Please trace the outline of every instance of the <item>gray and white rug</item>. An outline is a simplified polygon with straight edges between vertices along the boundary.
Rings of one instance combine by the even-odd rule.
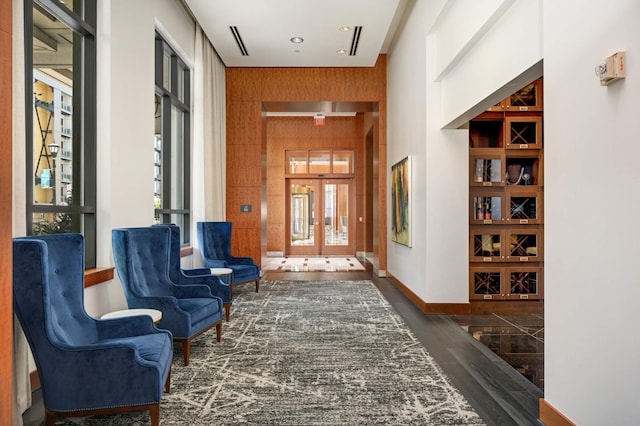
[[[231,321],[223,325],[222,342],[216,343],[214,331],[193,340],[189,367],[183,367],[181,349],[176,345],[172,370],[171,394],[165,394],[161,407],[161,425],[178,425],[246,424],[255,425],[477,425],[484,424],[459,391],[455,388],[398,315],[370,281],[262,281],[259,294],[249,286],[240,286],[234,294]],[[119,425],[148,424],[148,414],[132,413],[82,419],[82,424]]]

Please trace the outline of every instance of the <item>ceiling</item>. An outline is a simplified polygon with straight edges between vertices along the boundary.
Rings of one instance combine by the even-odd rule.
[[[387,52],[400,25],[414,0],[324,0],[320,2],[305,0],[182,0],[206,33],[226,67],[374,67],[379,55]],[[70,30],[46,11],[36,5],[34,9],[34,66],[72,86],[72,35]],[[352,115],[356,112],[377,111],[377,105],[365,102],[327,102],[285,102],[264,104],[264,108],[268,115]],[[305,40],[301,43],[292,43],[292,37],[300,37]],[[245,50],[244,54],[240,49],[241,44]]]
[[[33,66],[42,72],[51,76],[72,87],[73,71],[73,35],[71,30],[52,15],[41,7],[34,3],[33,16]]]
[[[375,65],[378,55],[387,51],[410,0],[325,0],[321,1],[299,0],[183,0],[207,35],[226,67],[370,67]],[[300,43],[292,43],[292,37],[301,37],[304,41]]]

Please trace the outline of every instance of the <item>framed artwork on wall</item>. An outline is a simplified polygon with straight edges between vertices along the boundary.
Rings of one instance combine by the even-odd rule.
[[[411,236],[410,193],[411,171],[411,157],[407,156],[392,166],[391,175],[391,196],[392,210],[391,214],[392,226],[392,231],[391,233],[392,241],[411,247]]]

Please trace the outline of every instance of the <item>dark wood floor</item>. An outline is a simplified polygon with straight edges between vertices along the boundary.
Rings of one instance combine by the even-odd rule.
[[[380,278],[368,272],[268,272],[263,279],[274,280],[349,280],[370,279],[399,314],[454,384],[488,425],[543,425],[538,419],[539,399],[543,397],[543,392],[488,348],[473,338],[447,315],[424,314],[386,278]]]

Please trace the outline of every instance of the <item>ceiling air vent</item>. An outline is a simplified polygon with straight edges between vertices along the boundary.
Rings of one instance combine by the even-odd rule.
[[[362,29],[362,26],[355,26],[350,50],[349,55],[352,56],[356,56],[357,51],[360,37]]]
[[[232,33],[240,51],[243,57],[244,56],[249,56],[248,52],[236,26],[231,26],[229,27]]]

